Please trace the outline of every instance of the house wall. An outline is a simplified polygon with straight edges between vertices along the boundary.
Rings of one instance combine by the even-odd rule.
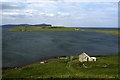
[[[93,61],[93,59],[91,57],[89,61]]]
[[[86,58],[79,57],[79,61],[82,62],[86,61],[90,61],[92,59],[89,57],[84,57]]]
[[[96,57],[91,57],[86,54],[87,53],[81,53],[83,54],[79,55],[79,60],[80,62],[89,61],[96,61]]]
[[[87,61],[87,57],[83,59],[83,61]]]
[[[88,57],[82,58],[84,57],[79,57],[79,61],[81,62],[88,61],[96,61],[96,58]]]

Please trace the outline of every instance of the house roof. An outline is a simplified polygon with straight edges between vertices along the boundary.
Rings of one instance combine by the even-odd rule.
[[[89,57],[91,56],[89,56],[84,52],[78,56],[82,58]]]
[[[91,57],[92,59],[96,59],[96,57]]]

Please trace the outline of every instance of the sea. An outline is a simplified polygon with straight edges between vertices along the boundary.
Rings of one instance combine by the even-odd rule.
[[[2,28],[2,66],[3,68],[8,67],[15,67],[22,66],[38,62],[43,60],[60,56],[77,56],[81,54],[82,52],[86,52],[88,55],[93,56],[101,56],[110,55],[114,55],[118,54],[118,40],[119,36],[115,35],[105,34],[104,33],[88,32],[69,31],[65,32],[66,31],[57,32],[51,31],[31,32],[9,32],[9,29],[12,27],[8,27],[6,28]],[[88,29],[92,29],[96,30],[100,29],[104,30],[103,29],[109,30],[107,29],[113,30],[117,30],[117,28],[79,28],[82,29],[86,30]]]

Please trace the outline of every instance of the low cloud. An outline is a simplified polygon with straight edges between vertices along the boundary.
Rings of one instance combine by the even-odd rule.
[[[38,23],[44,22],[45,23],[50,23],[55,25],[59,24],[57,25],[71,26],[73,27],[74,25],[79,27],[82,26],[117,26],[118,14],[118,7],[117,3],[113,3],[109,2],[105,3],[97,2],[83,2],[85,3],[75,1],[71,2],[69,2],[66,0],[46,0],[42,1],[40,0],[39,2],[34,0],[16,0],[12,1],[8,0],[2,0],[2,7],[0,11],[0,15],[1,13],[3,16],[4,24],[11,23],[16,23],[20,22],[22,23],[24,22],[33,24]],[[15,20],[10,20],[13,19]]]
[[[1,5],[2,9],[1,7],[0,9],[5,10],[10,10],[21,9],[21,10],[25,8],[27,6],[22,5],[22,3],[9,2],[2,2],[4,3],[0,3],[2,6]]]

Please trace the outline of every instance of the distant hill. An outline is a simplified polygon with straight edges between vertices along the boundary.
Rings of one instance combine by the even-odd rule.
[[[7,25],[2,25],[2,28],[8,28],[20,26],[47,26],[45,27],[49,26],[53,26],[50,24],[37,24],[33,25],[29,24],[5,24]]]
[[[31,25],[34,26],[53,26],[50,24],[37,24],[35,25]]]

